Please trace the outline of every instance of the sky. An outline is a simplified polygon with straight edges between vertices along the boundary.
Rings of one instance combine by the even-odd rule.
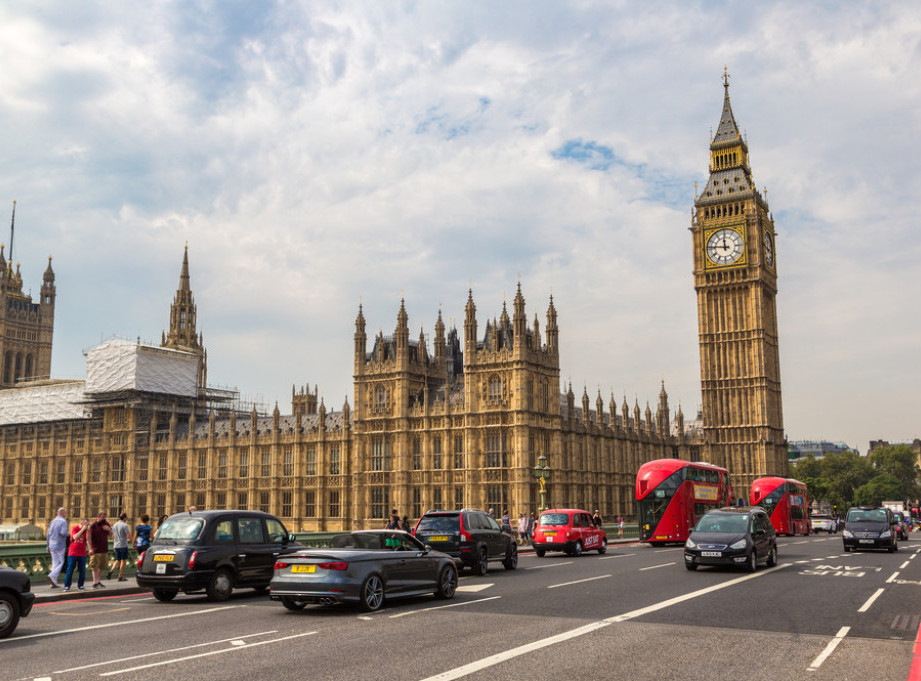
[[[700,373],[690,223],[695,191],[707,182],[709,138],[720,119],[726,66],[735,118],[748,140],[754,181],[767,195],[777,229],[778,312],[785,429],[789,440],[832,440],[866,451],[870,439],[902,441],[921,436],[920,198],[921,191],[921,16],[913,3],[879,2],[373,2],[73,2],[37,0],[0,4],[0,238],[8,244],[5,222],[17,200],[14,258],[35,298],[50,254],[57,287],[52,375],[61,378],[85,377],[84,351],[113,336],[159,343],[178,284],[184,245],[208,357],[209,384],[239,389],[242,398],[289,414],[292,386],[317,386],[328,408],[338,410],[352,396],[353,336],[360,302],[370,336],[392,333],[404,298],[412,337],[432,336],[438,312],[462,332],[467,290],[473,290],[480,330],[512,300],[520,281],[530,320],[537,314],[543,330],[551,294],[560,320],[561,384],[580,394],[654,406],[663,380],[673,409],[693,418],[700,403]]]

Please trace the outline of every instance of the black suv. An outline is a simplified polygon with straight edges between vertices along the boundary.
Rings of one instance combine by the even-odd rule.
[[[454,511],[440,510],[429,511],[422,516],[415,527],[413,533],[420,541],[436,550],[452,556],[459,565],[471,567],[476,574],[483,575],[487,573],[489,561],[501,561],[504,567],[509,570],[516,569],[518,560],[517,545],[513,536],[502,531],[499,525],[493,517],[478,509],[463,509]]]
[[[0,567],[0,639],[8,637],[16,628],[21,617],[29,616],[36,596],[31,591],[30,578],[26,573],[7,567]]]
[[[290,540],[287,530],[274,515],[258,511],[227,510],[223,511],[197,511],[172,515],[160,526],[152,543],[138,559],[137,581],[140,586],[152,589],[155,597],[161,601],[170,601],[180,592],[205,591],[210,600],[218,601],[227,600],[235,587],[250,587],[259,590],[267,589],[274,573],[274,565],[278,556],[305,548]]]
[[[885,507],[862,506],[850,508],[847,512],[843,534],[843,547],[845,552],[860,549],[887,549],[890,553],[898,551],[897,539],[898,527],[892,511]]]
[[[684,550],[685,565],[688,570],[696,570],[699,565],[722,565],[743,567],[751,572],[756,571],[758,564],[763,562],[769,567],[774,567],[777,563],[776,535],[767,513],[760,507],[727,507],[707,512],[698,522],[686,542]]]

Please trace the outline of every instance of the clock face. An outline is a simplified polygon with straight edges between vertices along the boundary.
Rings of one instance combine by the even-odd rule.
[[[706,247],[706,252],[709,259],[716,265],[729,265],[734,263],[740,259],[743,253],[743,247],[744,245],[742,236],[737,230],[726,228],[715,231],[709,238]]]
[[[774,251],[771,236],[768,232],[765,232],[763,237],[764,249],[764,258],[765,262],[769,267],[773,267],[774,261]]]

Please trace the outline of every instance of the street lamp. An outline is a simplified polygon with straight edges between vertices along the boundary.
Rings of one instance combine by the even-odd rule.
[[[547,509],[546,496],[546,488],[551,476],[551,472],[545,455],[541,453],[538,458],[537,464],[533,470],[534,477],[538,480],[540,487],[541,503],[537,513],[542,512]]]

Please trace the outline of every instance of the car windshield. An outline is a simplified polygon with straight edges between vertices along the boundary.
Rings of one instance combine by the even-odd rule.
[[[197,538],[204,524],[202,518],[190,517],[174,517],[166,520],[160,527],[157,532],[156,538],[158,541],[165,540],[189,540]]]
[[[423,546],[412,536],[404,533],[374,533],[354,532],[352,533],[336,535],[330,539],[329,544],[330,548],[361,549],[379,550],[383,549],[396,550],[422,550]]]
[[[701,519],[695,529],[696,532],[719,533],[740,533],[745,532],[748,526],[748,515],[722,514],[708,514]]]
[[[847,523],[885,523],[887,519],[886,511],[882,509],[852,509],[848,512]]]
[[[569,524],[569,515],[565,513],[545,513],[540,516],[538,523],[541,526],[561,526]]]
[[[454,532],[458,530],[458,515],[430,515],[424,517],[420,520],[416,531],[447,532]]]

